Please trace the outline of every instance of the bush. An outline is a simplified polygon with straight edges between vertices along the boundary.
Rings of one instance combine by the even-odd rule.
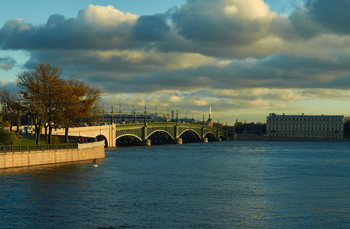
[[[1,128],[0,131],[0,144],[4,145],[15,144],[19,144],[19,141],[21,137],[18,133],[11,131],[6,130]]]
[[[60,144],[60,140],[59,140],[58,136],[51,136],[51,144]]]

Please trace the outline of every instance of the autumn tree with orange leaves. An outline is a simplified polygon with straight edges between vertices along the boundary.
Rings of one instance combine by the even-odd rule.
[[[79,117],[88,117],[92,106],[100,96],[101,92],[98,88],[92,87],[85,82],[77,80],[69,80],[65,82],[65,94],[66,100],[63,104],[63,109],[61,110],[63,113],[59,115],[58,121],[65,129],[65,138],[66,142],[69,142],[68,135],[69,127],[76,125],[77,121]]]

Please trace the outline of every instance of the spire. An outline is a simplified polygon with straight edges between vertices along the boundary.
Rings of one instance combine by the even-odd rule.
[[[209,106],[209,118],[207,122],[207,125],[212,127],[213,125],[212,114],[211,110],[211,106]]]
[[[213,119],[212,118],[211,106],[209,106],[209,119]]]

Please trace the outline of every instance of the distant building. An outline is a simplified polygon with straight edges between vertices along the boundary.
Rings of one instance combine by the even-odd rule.
[[[343,125],[344,116],[318,115],[284,115],[279,115],[272,113],[267,118],[267,134],[270,139],[287,138],[293,138],[316,139],[340,139],[344,138],[344,123]]]

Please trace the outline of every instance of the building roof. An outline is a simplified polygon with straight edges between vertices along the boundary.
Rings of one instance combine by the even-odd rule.
[[[268,117],[275,117],[282,118],[280,117],[295,118],[299,118],[303,117],[308,118],[344,118],[344,116],[342,115],[303,115],[305,114],[299,115],[280,115],[272,113],[271,115],[270,113]]]

